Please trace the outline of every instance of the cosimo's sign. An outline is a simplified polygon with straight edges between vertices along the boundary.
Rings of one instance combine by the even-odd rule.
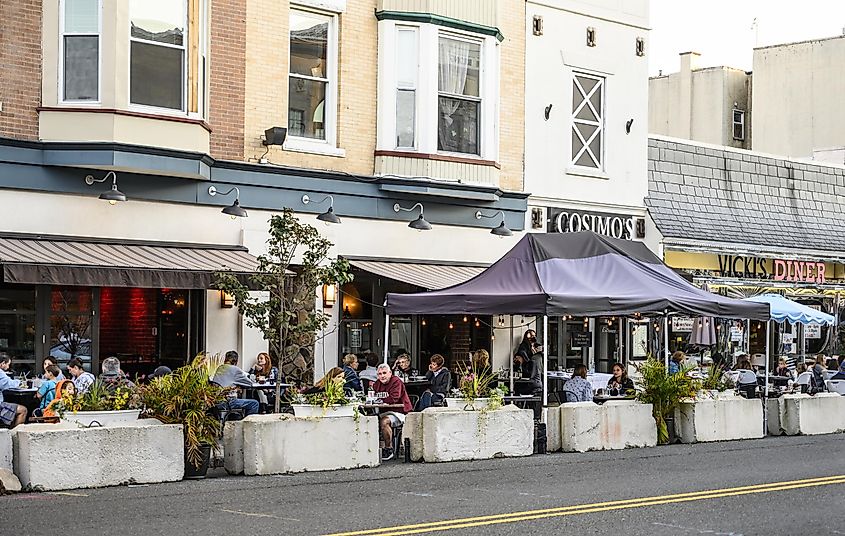
[[[606,214],[598,213],[569,211],[557,208],[548,208],[547,232],[561,233],[585,231],[590,231],[610,237],[630,240],[636,238],[643,238],[645,234],[645,223],[643,219],[637,219],[628,215]]]
[[[770,279],[777,281],[817,283],[822,284],[826,282],[826,265],[822,262],[774,259],[768,259],[744,256],[718,255],[719,275],[723,277]]]

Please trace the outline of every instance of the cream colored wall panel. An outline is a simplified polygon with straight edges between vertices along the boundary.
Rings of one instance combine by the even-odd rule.
[[[375,160],[375,171],[377,175],[394,175],[410,177],[427,177],[453,181],[458,180],[463,183],[483,184],[497,186],[499,182],[499,170],[492,166],[486,165],[478,165],[467,163],[417,158],[408,158],[389,156],[378,156]]]
[[[491,27],[498,27],[500,22],[499,13],[499,0],[476,0],[471,2],[467,0],[380,0],[378,6],[379,11],[392,11],[422,13],[428,13],[442,16]]]

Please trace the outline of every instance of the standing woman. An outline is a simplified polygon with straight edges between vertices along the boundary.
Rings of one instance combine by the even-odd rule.
[[[523,338],[514,355],[523,357],[523,361],[525,362],[529,361],[536,352],[536,332],[533,330],[527,330],[524,334]]]

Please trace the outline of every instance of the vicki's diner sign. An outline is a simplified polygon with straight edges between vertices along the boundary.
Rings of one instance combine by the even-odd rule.
[[[733,255],[718,255],[718,275],[724,277],[770,279],[776,281],[813,283],[822,284],[826,282],[826,265],[822,262],[798,260],[772,259]]]

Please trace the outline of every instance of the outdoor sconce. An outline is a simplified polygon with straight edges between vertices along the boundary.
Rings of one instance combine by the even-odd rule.
[[[337,300],[337,287],[333,284],[324,284],[322,289],[323,301],[323,308],[332,308],[335,304]]]
[[[221,304],[221,308],[233,308],[235,301],[234,296],[230,293],[226,292],[225,290],[221,290],[220,293]]]
[[[485,215],[480,211],[476,211],[475,217],[478,221],[482,218],[494,218],[499,215],[503,216],[500,224],[496,227],[491,230],[491,234],[501,237],[512,236],[512,232],[505,224],[505,216],[503,211],[500,211],[490,216]]]
[[[424,206],[420,203],[416,203],[412,208],[404,208],[397,203],[393,205],[394,212],[398,212],[403,211],[410,212],[414,210],[418,207],[420,208],[420,214],[418,218],[410,222],[408,226],[409,227],[420,231],[431,230],[432,228],[431,224],[424,218]]]
[[[302,196],[301,201],[305,206],[312,202],[316,204],[321,204],[328,200],[330,201],[329,208],[324,212],[318,215],[316,219],[327,223],[340,224],[341,220],[333,211],[333,195],[328,195],[318,201],[312,201],[310,197],[307,194]]]
[[[118,189],[116,181],[116,174],[114,171],[110,171],[101,179],[96,179],[91,175],[86,175],[85,180],[86,184],[90,186],[96,183],[102,183],[107,181],[110,175],[112,178],[112,184],[111,189],[100,194],[99,199],[108,201],[110,205],[114,205],[118,202],[125,202],[127,199],[125,195]]]
[[[261,143],[266,146],[277,145],[283,145],[286,138],[287,133],[287,129],[282,127],[272,127],[265,130],[265,138]]]
[[[211,197],[218,195],[224,196],[229,195],[233,192],[236,192],[236,197],[232,205],[224,208],[220,211],[224,214],[230,215],[234,219],[240,217],[248,217],[247,211],[240,206],[239,201],[239,187],[233,187],[226,192],[218,192],[215,186],[209,186],[208,193]]]

